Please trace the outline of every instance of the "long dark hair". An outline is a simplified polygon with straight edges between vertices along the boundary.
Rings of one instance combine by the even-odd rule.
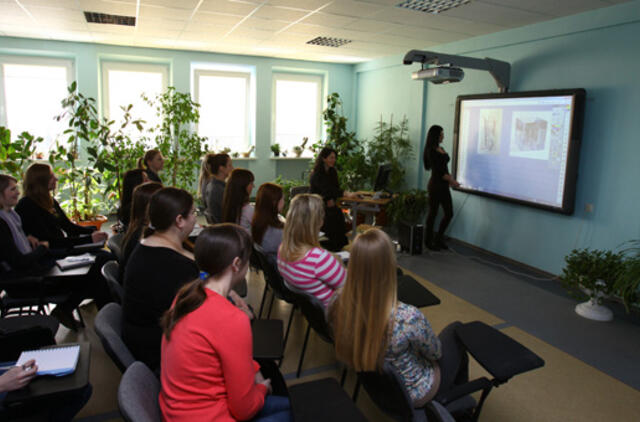
[[[194,256],[199,269],[211,276],[215,276],[224,272],[238,256],[243,266],[248,262],[251,252],[252,239],[248,232],[238,225],[229,223],[222,223],[205,228],[198,237],[195,243]],[[174,306],[164,313],[161,322],[166,339],[170,340],[171,333],[176,324],[185,316],[200,307],[206,299],[205,280],[198,278],[182,287],[177,293]]]
[[[123,239],[123,250],[125,250],[127,244],[131,241],[140,239],[132,239],[136,233],[140,234],[142,232],[142,228],[148,225],[149,221],[148,214],[148,205],[153,194],[162,188],[162,184],[155,182],[146,182],[134,188],[132,203],[130,209],[130,219],[128,227]]]
[[[242,208],[245,204],[249,202],[249,194],[247,191],[247,186],[254,181],[254,176],[251,171],[244,169],[234,169],[231,174],[225,188],[222,205],[222,222],[237,223],[240,217]]]
[[[126,172],[123,177],[123,184],[120,209],[121,215],[120,214],[121,219],[127,217],[130,212],[132,200],[133,192],[135,188],[139,185],[143,183],[145,170],[141,169],[133,169]]]
[[[429,128],[426,139],[426,143],[423,154],[423,160],[424,166],[426,170],[430,170],[432,166],[431,159],[431,154],[437,149],[439,142],[440,136],[443,131],[442,127],[438,125],[433,125]]]
[[[315,165],[314,163],[313,173],[318,172],[318,171],[325,172],[324,163],[323,159],[325,159],[332,153],[336,155],[337,158],[337,152],[335,149],[328,147],[324,147],[320,152],[316,158]]]
[[[262,243],[263,237],[269,226],[282,229],[284,225],[278,217],[278,204],[283,196],[283,190],[279,185],[272,183],[264,183],[258,189],[254,213],[251,227],[251,231],[254,241],[259,244]]]
[[[53,198],[49,190],[49,182],[51,178],[52,169],[50,165],[42,163],[33,163],[28,168],[25,174],[25,178],[23,182],[23,195],[34,201],[37,205],[51,213],[54,213],[54,203]]]
[[[186,218],[191,212],[193,205],[193,198],[190,193],[182,189],[171,187],[166,187],[155,192],[150,199],[148,211],[150,225],[145,231],[144,236],[145,238],[151,235],[156,231],[164,231],[170,228],[175,222],[178,215],[181,215]]]

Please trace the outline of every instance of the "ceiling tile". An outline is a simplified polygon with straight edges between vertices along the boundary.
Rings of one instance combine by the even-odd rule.
[[[184,29],[186,25],[186,21],[182,20],[159,19],[155,19],[144,17],[138,19],[136,25],[139,30],[145,30],[149,29],[156,30],[164,30],[170,31],[175,30],[180,31]]]
[[[243,16],[248,14],[252,12],[260,3],[238,2],[223,0],[205,0],[202,4],[199,9],[199,11],[207,11],[221,13],[227,13],[239,15]]]
[[[601,0],[538,0],[534,1],[526,0],[491,0],[487,1],[481,0],[476,0],[482,3],[486,3],[504,6],[556,16],[562,16],[570,14],[575,14],[584,11],[608,6],[609,5]]]
[[[317,25],[313,25],[300,23],[290,26],[283,34],[294,34],[315,35],[326,32],[332,31],[333,29],[325,26]]]
[[[386,34],[395,35],[415,39],[423,40],[426,42],[441,44],[463,39],[467,37],[467,34],[456,33],[412,26],[406,26],[402,28],[395,28],[384,33]]]
[[[54,20],[61,21],[59,20],[74,22],[86,22],[84,15],[81,10],[68,10],[55,8],[41,7],[31,7],[29,10],[33,16],[39,23],[43,23],[47,21]]]
[[[114,25],[96,24],[92,23],[88,23],[87,25],[92,34],[100,33],[101,34],[126,35],[134,36],[135,31],[135,27],[130,26]]]
[[[214,40],[218,40],[232,29],[232,27],[225,26],[211,27],[207,32],[185,31],[180,34],[179,39],[185,40],[196,41],[205,41],[210,42]]]
[[[275,31],[268,31],[249,29],[245,29],[241,26],[233,31],[227,38],[237,39],[266,40],[271,38],[275,35]]]
[[[301,23],[321,25],[331,27],[336,27],[338,28],[346,26],[356,21],[356,19],[352,17],[341,16],[337,15],[329,14],[318,12],[304,19]]]
[[[289,24],[287,22],[268,19],[264,19],[251,17],[242,22],[239,28],[254,29],[272,31],[278,31],[282,29]]]
[[[79,9],[82,11],[96,12],[101,13],[129,16],[135,16],[136,12],[136,7],[135,3],[119,3],[100,0],[78,0]],[[78,7],[74,7],[73,9],[78,9]],[[51,4],[54,2],[48,2]]]
[[[284,21],[291,22],[296,21],[302,18],[310,12],[302,10],[296,10],[288,8],[269,6],[262,6],[253,16],[262,18],[279,20]]]
[[[360,19],[349,24],[349,28],[355,30],[368,32],[375,33],[382,32],[386,32],[392,29],[400,29],[404,27],[403,25],[393,24],[391,23],[368,19]]]
[[[172,0],[142,0],[140,4],[145,5],[161,6],[170,8],[187,9],[193,10],[199,2],[199,0],[178,0],[180,1]]]
[[[141,6],[140,9],[140,18],[161,18],[177,20],[186,20],[190,18],[192,11],[188,9],[181,9],[161,7]]]
[[[40,6],[53,7],[67,9],[79,9],[78,1],[74,0],[56,0],[54,3],[50,0],[20,0],[20,3],[28,9],[31,6]],[[15,4],[14,0],[10,1]],[[3,6],[1,2],[0,6]]]
[[[479,2],[476,1],[459,7],[442,12],[440,16],[458,17],[458,18],[471,20],[475,22],[482,22],[511,27],[520,26],[536,22],[548,17],[547,15],[515,8]]]
[[[269,5],[276,6],[288,7],[298,9],[312,11],[310,10],[315,10],[323,6],[332,2],[331,0],[269,0],[268,3]]]
[[[345,16],[348,16],[360,18],[365,17],[383,9],[382,6],[360,1],[343,0],[341,1],[335,1],[321,11],[327,13]]]
[[[206,25],[211,24],[215,24],[234,25],[241,21],[244,17],[237,15],[223,14],[207,12],[197,12],[192,19],[191,23],[201,24]]]
[[[86,22],[80,22],[53,20],[45,22],[41,25],[47,29],[47,33],[51,36],[51,31],[65,32],[82,31],[86,32],[88,27]]]

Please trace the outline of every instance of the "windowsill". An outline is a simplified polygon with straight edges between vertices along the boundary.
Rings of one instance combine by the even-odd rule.
[[[271,156],[270,159],[273,160],[313,160],[313,157],[302,157],[304,156],[298,157],[279,157]]]
[[[254,161],[258,159],[255,157],[231,157],[231,160],[234,161],[239,161],[237,160],[244,161]]]

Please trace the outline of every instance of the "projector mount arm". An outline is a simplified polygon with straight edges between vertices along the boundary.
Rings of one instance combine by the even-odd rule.
[[[507,92],[509,88],[510,78],[510,63],[489,58],[482,59],[464,56],[450,55],[427,51],[415,50],[411,50],[404,56],[403,63],[407,65],[417,62],[423,63],[423,69],[426,64],[457,66],[458,67],[489,71],[493,77],[501,93]]]

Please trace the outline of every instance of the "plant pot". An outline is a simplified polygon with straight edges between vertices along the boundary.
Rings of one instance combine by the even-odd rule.
[[[82,221],[75,222],[79,225],[82,226],[92,226],[96,227],[97,230],[100,230],[102,225],[108,220],[107,216],[99,215],[90,220]]]
[[[591,298],[589,301],[578,304],[575,308],[575,312],[579,315],[585,318],[597,321],[607,322],[613,320],[613,312],[605,306],[597,304],[597,299]]]

